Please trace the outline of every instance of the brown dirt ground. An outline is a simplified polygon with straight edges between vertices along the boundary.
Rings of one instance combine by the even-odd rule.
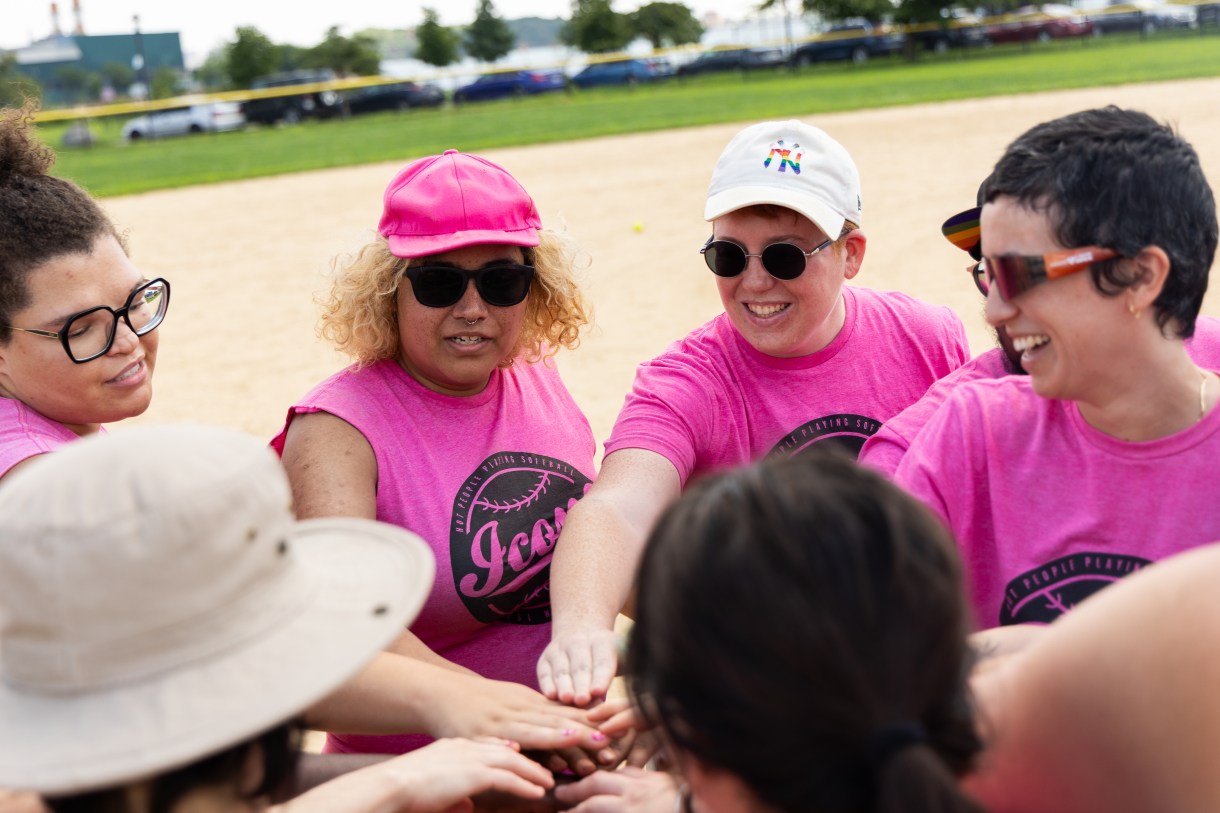
[[[401,164],[395,162],[107,199],[104,205],[129,236],[133,258],[148,277],[165,276],[174,284],[174,308],[163,329],[153,407],[135,422],[199,422],[229,426],[270,438],[279,428],[288,405],[346,361],[316,339],[314,294],[326,289],[331,257],[356,250],[374,234],[384,186]],[[696,251],[710,231],[700,216],[708,177],[718,153],[743,123],[486,152],[516,175],[534,195],[546,225],[569,231],[585,254],[584,279],[595,310],[595,325],[577,351],[560,353],[559,366],[600,441],[606,437],[637,364],[721,310],[715,289]],[[862,171],[868,251],[857,285],[897,290],[954,308],[965,322],[974,353],[991,347],[978,296],[964,271],[966,257],[940,237],[939,226],[946,217],[972,204],[978,184],[1010,139],[1033,124],[1068,112],[1111,103],[1145,110],[1174,124],[1196,146],[1214,186],[1220,189],[1220,106],[1204,100],[1220,98],[1220,78],[1081,90],[807,117],[846,145]],[[1213,293],[1203,310],[1220,316],[1220,301]]]

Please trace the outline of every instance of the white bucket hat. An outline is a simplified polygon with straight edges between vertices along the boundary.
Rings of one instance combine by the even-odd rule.
[[[704,216],[709,222],[746,206],[772,204],[792,209],[812,221],[830,238],[837,240],[847,219],[862,226],[862,203],[858,170],[846,149],[822,130],[797,120],[763,122],[743,129],[728,144],[718,160],[710,181]]]
[[[359,519],[294,520],[289,485],[279,461],[263,442],[231,430],[197,427],[144,427],[74,442],[14,473],[0,487],[0,786],[58,795],[110,787],[175,768],[239,743],[294,716],[348,679],[416,616],[432,585],[435,564],[420,538],[395,526]]]

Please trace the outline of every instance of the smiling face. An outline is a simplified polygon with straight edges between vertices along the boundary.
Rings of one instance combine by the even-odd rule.
[[[1115,364],[1135,332],[1124,296],[1106,297],[1095,288],[1088,269],[1034,287],[1006,301],[993,283],[987,298],[986,318],[993,327],[1006,332],[1036,392],[1043,397],[1070,400],[1089,400],[1120,373]],[[1074,247],[1062,246],[1055,237],[1049,216],[1021,205],[1010,197],[1002,196],[982,208],[983,256],[1039,255]]]
[[[0,394],[23,402],[47,418],[63,423],[79,436],[96,432],[99,425],[138,415],[146,410],[152,398],[152,378],[157,353],[159,328],[137,338],[120,319],[111,349],[101,357],[79,365],[70,359],[59,340],[14,330],[8,343],[0,346]],[[12,326],[59,332],[70,315],[104,304],[116,310],[123,306],[130,293],[146,281],[111,235],[99,237],[90,253],[61,255],[31,270],[27,278],[30,302],[11,316]]]
[[[507,308],[488,305],[478,293],[473,282],[468,283],[462,298],[450,307],[434,308],[423,305],[417,301],[405,275],[400,281],[397,293],[397,315],[400,337],[399,361],[405,370],[423,386],[440,393],[463,396],[476,394],[485,388],[493,370],[517,351],[528,300]],[[520,247],[499,245],[478,245],[458,249],[419,260],[415,264],[446,265],[473,271],[494,264],[524,262]]]
[[[795,357],[811,354],[823,348],[833,340],[844,324],[844,307],[841,294],[843,283],[857,275],[867,242],[862,232],[855,230],[840,241],[840,252],[829,246],[808,259],[803,274],[792,280],[780,280],[767,273],[759,257],[750,257],[744,271],[734,278],[715,277],[722,304],[733,325],[753,347],[763,353],[778,357]],[[752,207],[731,212],[713,222],[714,239],[734,242],[750,254],[759,254],[771,243],[791,242],[807,253],[823,242],[827,236],[808,219],[788,209]]]

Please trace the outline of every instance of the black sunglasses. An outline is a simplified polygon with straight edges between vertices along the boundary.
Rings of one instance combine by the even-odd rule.
[[[737,276],[744,271],[750,257],[759,257],[766,271],[772,276],[781,280],[794,280],[804,272],[808,259],[833,243],[833,239],[827,239],[810,251],[804,251],[798,246],[791,243],[779,242],[768,245],[758,254],[751,254],[738,244],[728,241],[710,239],[700,250],[709,269],[717,276],[729,278]]]
[[[977,288],[984,297],[988,295],[990,286],[986,268],[986,263],[983,259],[971,264],[967,267],[967,271],[972,275],[974,282]]]
[[[422,305],[435,308],[449,307],[460,301],[466,292],[469,282],[473,280],[477,292],[488,305],[499,307],[509,307],[521,303],[528,294],[535,271],[533,266],[521,264],[494,264],[479,269],[469,270],[451,266],[427,265],[408,267],[405,273],[410,281],[415,298]]]

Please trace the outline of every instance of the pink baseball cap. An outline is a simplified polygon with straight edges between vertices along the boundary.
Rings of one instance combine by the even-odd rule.
[[[471,245],[502,244],[530,247],[539,245],[541,221],[533,200],[519,182],[500,166],[483,158],[450,149],[440,155],[423,158],[409,164],[396,175],[385,191],[383,213],[377,230],[387,238],[392,255],[405,258],[423,257]]]

